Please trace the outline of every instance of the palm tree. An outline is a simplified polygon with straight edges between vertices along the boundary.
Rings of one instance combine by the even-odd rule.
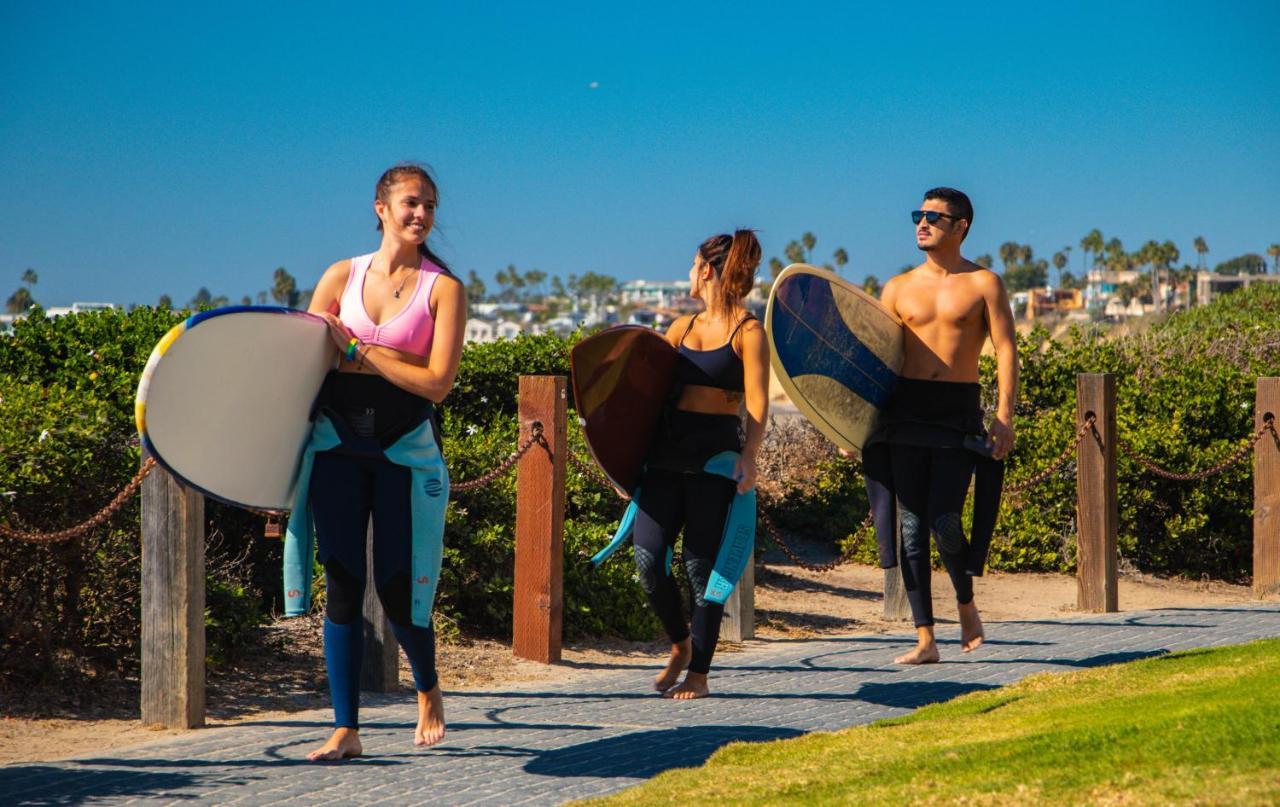
[[[875,297],[879,297],[882,287],[880,282],[875,275],[867,275],[864,280],[863,289],[869,294]]]
[[[1000,258],[1006,271],[1009,269],[1011,264],[1018,258],[1019,246],[1016,242],[1008,241],[1000,245],[998,252]]]
[[[1096,228],[1092,230],[1081,239],[1080,244],[1082,251],[1082,257],[1093,255],[1093,263],[1096,267],[1104,247],[1104,241],[1102,233]],[[1084,261],[1085,274],[1087,275],[1088,265],[1088,260]]]
[[[1068,263],[1067,255],[1065,250],[1071,249],[1067,246],[1064,250],[1056,252],[1052,259],[1053,266],[1058,270],[1059,287],[1062,287],[1062,273]]]
[[[838,273],[848,262],[848,255],[843,246],[835,250],[833,254],[833,260],[837,268]]]
[[[793,240],[788,243],[784,250],[784,254],[789,263],[806,263],[807,259],[803,246],[797,241]]]
[[[1034,257],[1034,253],[1031,245],[1027,244],[1018,246],[1018,258],[1020,263],[1025,264],[1032,264]]]
[[[816,238],[812,232],[805,232],[801,237],[801,241],[806,251],[805,258],[805,262],[810,262],[812,251],[816,245]]]
[[[541,301],[541,285],[546,279],[547,273],[537,269],[532,269],[525,273],[523,279],[529,288],[532,289],[536,297]]]
[[[1271,244],[1267,250],[1267,254],[1273,257],[1273,274],[1280,274],[1280,244]]]
[[[1101,251],[1105,255],[1103,262],[1106,268],[1111,271],[1123,271],[1129,268],[1132,259],[1125,251],[1120,238],[1111,238],[1105,245]]]
[[[785,267],[782,261],[775,257],[771,257],[769,263],[771,279],[776,279],[777,277]]]
[[[38,283],[38,276],[34,269],[28,268],[22,273],[21,282],[29,287],[31,287]]]
[[[291,308],[297,308],[300,298],[300,293],[297,287],[296,279],[283,267],[278,267],[273,274],[273,285],[271,291],[272,299],[281,305]],[[204,301],[212,304],[212,299]]]
[[[1202,236],[1197,236],[1194,240],[1193,244],[1194,248],[1197,253],[1197,266],[1202,272],[1205,267],[1205,261],[1204,257],[1209,250],[1207,243]]]
[[[974,260],[974,263],[989,270],[992,268],[994,261],[993,257],[988,253],[977,256]]]

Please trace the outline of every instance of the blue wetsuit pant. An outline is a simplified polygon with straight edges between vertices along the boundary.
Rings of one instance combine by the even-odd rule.
[[[722,539],[726,519],[736,491],[736,483],[722,476],[701,472],[692,473],[649,469],[642,478],[633,538],[634,553],[640,582],[670,641],[677,644],[692,634],[692,658],[689,671],[704,674],[708,672],[718,639],[724,606],[704,600],[704,595]],[[671,572],[669,558],[682,527],[684,531],[682,557],[693,598],[692,633],[685,621],[679,589]]]
[[[897,496],[901,535],[901,566],[904,586],[916,626],[922,627],[934,625],[931,582],[930,533],[934,535],[944,567],[950,576],[959,604],[973,602],[973,580],[964,569],[970,548],[963,532],[961,516],[975,468],[976,455],[963,448],[935,448],[893,444],[889,451],[893,483]]]
[[[410,662],[417,690],[427,692],[438,684],[435,666],[435,638],[433,628],[416,626],[411,622],[411,470],[381,458],[348,454],[338,451],[316,453],[311,481],[310,494],[320,560],[324,566],[326,583],[325,654],[336,727],[358,727],[359,689],[364,633],[363,605],[366,577],[366,540],[372,516],[374,579],[377,593],[397,639]]]

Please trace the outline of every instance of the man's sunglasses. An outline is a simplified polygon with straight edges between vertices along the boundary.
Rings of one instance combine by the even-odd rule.
[[[936,224],[940,218],[945,218],[951,221],[957,221],[960,217],[945,213],[934,211],[914,210],[911,214],[911,219],[914,224],[918,225],[922,219],[927,221],[930,224]]]

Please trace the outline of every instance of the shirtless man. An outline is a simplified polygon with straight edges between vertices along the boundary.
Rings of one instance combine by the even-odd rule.
[[[926,254],[923,264],[890,280],[883,289],[882,303],[906,324],[905,359],[899,383],[877,429],[864,449],[864,468],[883,566],[888,569],[899,564],[893,531],[900,517],[902,575],[918,633],[918,646],[894,660],[904,665],[938,662],[930,585],[930,533],[934,536],[945,567],[956,590],[963,652],[971,652],[984,642],[983,626],[974,600],[972,577],[982,575],[998,508],[1003,461],[1014,444],[1013,418],[1019,372],[1011,308],[1000,276],[962,257],[959,249],[973,222],[973,208],[965,193],[946,187],[927,191],[920,209],[911,213],[918,248]],[[979,354],[989,335],[998,360],[998,408],[989,430],[984,428],[978,381]],[[975,471],[977,479],[972,540],[966,539],[960,517]]]

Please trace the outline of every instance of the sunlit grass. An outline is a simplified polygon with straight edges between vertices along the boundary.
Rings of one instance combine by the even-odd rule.
[[[1187,652],[1067,674],[1039,674],[1006,688],[974,693],[897,718],[836,732],[760,744],[733,743],[717,751],[703,767],[673,770],[608,800],[610,804],[774,804],[779,803],[930,804],[1280,804],[1280,640],[1267,640],[1240,646]]]

